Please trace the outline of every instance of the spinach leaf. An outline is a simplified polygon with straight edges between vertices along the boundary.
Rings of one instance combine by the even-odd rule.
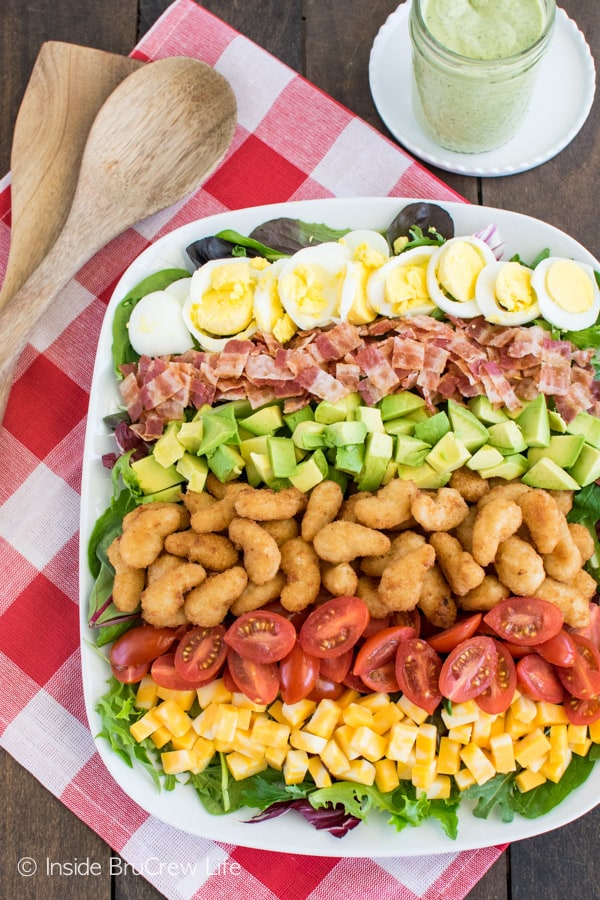
[[[521,815],[527,818],[536,818],[549,812],[559,804],[574,790],[586,781],[594,766],[594,761],[589,758],[573,754],[570,764],[558,783],[547,781],[530,791],[521,794],[518,790],[514,790],[513,801],[514,809]]]
[[[322,223],[307,223],[301,220],[284,217],[280,217],[264,223],[253,230],[248,240],[261,243],[280,255],[287,256],[303,248],[324,242],[337,241],[349,232],[349,228],[336,229]]]

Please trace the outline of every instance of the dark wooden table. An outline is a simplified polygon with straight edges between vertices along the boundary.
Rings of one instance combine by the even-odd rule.
[[[151,885],[131,872],[122,875],[115,862],[111,878],[111,849],[4,752],[0,758],[2,791],[2,895],[7,898],[105,898],[146,900],[161,896]],[[368,82],[368,58],[374,35],[398,3],[394,0],[239,0],[207,0],[203,5],[299,72],[385,134],[371,97]],[[0,0],[0,173],[9,170],[11,135],[19,103],[41,44],[47,40],[62,40],[126,55],[169,4],[169,0],[43,0],[33,3],[20,0]],[[529,172],[503,178],[478,179],[439,172],[435,173],[471,202],[515,210],[544,219],[574,236],[600,258],[598,191],[600,184],[600,106],[597,101],[588,120],[574,142],[553,160]],[[577,822],[550,834],[513,844],[469,895],[469,900],[524,900],[534,894],[546,900],[596,900],[600,895],[600,807]],[[76,878],[56,875],[27,880],[18,874],[16,864],[22,855],[44,860],[79,858],[99,862],[103,875]],[[597,0],[562,0],[561,5],[577,22],[586,35],[596,59],[600,61],[600,14]]]

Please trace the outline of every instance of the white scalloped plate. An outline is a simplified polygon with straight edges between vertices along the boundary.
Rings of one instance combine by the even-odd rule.
[[[377,34],[370,54],[369,79],[372,96],[380,116],[393,135],[407,150],[426,162],[443,170],[470,176],[501,176],[525,171],[541,165],[559,153],[575,138],[589,115],[595,92],[595,68],[588,44],[577,26],[561,8],[557,9],[555,28],[546,57],[542,61],[529,112],[514,138],[502,147],[485,153],[463,154],[444,149],[431,140],[422,129],[415,115],[412,102],[412,76],[411,49],[408,25],[411,0],[407,0],[390,15]]]
[[[567,824],[592,809],[600,797],[600,765],[596,766],[586,783],[546,816],[531,821],[517,816],[509,826],[493,815],[486,821],[474,818],[465,802],[459,812],[459,833],[456,841],[449,840],[434,821],[397,833],[383,815],[375,814],[340,840],[316,830],[294,812],[263,823],[247,824],[250,809],[217,817],[207,814],[192,787],[180,783],[173,792],[158,792],[147,773],[138,765],[132,770],[112,751],[105,740],[95,738],[96,746],[105,766],[125,793],[150,814],[180,830],[216,841],[267,850],[331,857],[406,857],[457,852],[531,837]],[[118,283],[109,304],[100,335],[92,383],[83,459],[80,534],[80,617],[82,668],[85,702],[92,735],[97,736],[102,726],[95,708],[110,675],[108,665],[94,645],[94,637],[87,624],[88,601],[93,583],[87,564],[87,545],[96,520],[111,502],[111,474],[102,466],[101,455],[114,450],[114,440],[102,417],[115,412],[121,402],[111,362],[112,324],[115,308],[128,291],[149,274],[171,266],[186,266],[185,247],[194,240],[230,227],[245,235],[258,225],[274,217],[289,216],[336,227],[385,229],[399,211],[412,200],[393,198],[362,198],[301,201],[229,212],[184,225],[155,242],[132,263]],[[532,258],[546,246],[553,254],[573,257],[599,268],[600,264],[578,243],[554,227],[521,214],[449,201],[443,205],[454,218],[457,234],[469,234],[495,222],[505,243],[506,258],[518,252],[526,259]]]

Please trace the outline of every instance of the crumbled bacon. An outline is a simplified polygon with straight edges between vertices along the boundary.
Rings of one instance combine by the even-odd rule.
[[[367,404],[374,404],[386,394],[413,388],[421,393],[430,408],[444,399],[459,400],[485,393],[492,402],[513,409],[542,393],[554,397],[556,408],[568,422],[581,410],[595,411],[600,404],[600,388],[592,368],[593,351],[577,350],[570,342],[554,340],[541,326],[515,327],[492,325],[482,318],[439,320],[421,314],[405,320],[379,319],[367,326],[353,326],[345,321],[326,330],[298,333],[284,347],[270,335],[256,334],[249,340],[230,340],[220,354],[193,350],[177,356],[157,358],[141,357],[139,363],[122,365],[121,393],[137,434],[147,440],[156,439],[166,421],[182,417],[184,408],[246,397],[254,409],[279,398],[288,412],[301,408],[312,399],[336,401],[357,390]]]

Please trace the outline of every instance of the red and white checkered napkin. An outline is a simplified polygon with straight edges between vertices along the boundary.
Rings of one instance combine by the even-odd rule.
[[[334,859],[250,850],[189,836],[150,817],[124,794],[106,771],[95,749],[84,711],[79,654],[77,552],[81,462],[88,396],[97,340],[107,301],[121,273],[150,241],[187,221],[227,210],[272,202],[330,196],[418,196],[450,200],[461,199],[392,143],[256,45],[189,0],[177,0],[136,48],[135,55],[151,60],[174,55],[198,56],[228,78],[237,96],[239,122],[232,147],[222,165],[192,198],[138,225],[105,248],[66,286],[35,332],[21,358],[0,436],[0,692],[1,746],[169,898],[254,898],[295,900],[323,898],[463,898],[501,852],[501,847],[413,859]],[[10,178],[0,181],[0,272],[5,268],[10,234]]]

